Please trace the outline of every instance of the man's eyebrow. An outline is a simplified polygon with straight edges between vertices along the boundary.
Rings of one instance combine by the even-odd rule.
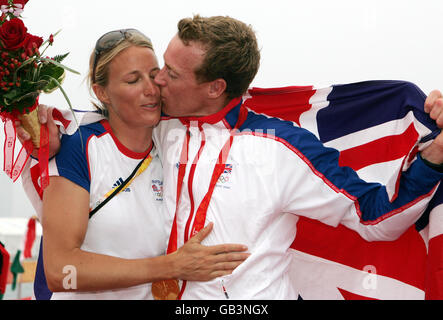
[[[165,62],[165,66],[170,70],[177,74],[179,74],[176,69],[166,63]]]

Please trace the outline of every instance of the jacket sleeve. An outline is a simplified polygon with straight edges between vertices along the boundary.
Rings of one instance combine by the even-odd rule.
[[[282,146],[278,155],[287,159],[282,163],[291,163],[291,166],[286,166],[287,173],[280,175],[279,185],[287,184],[282,192],[283,196],[284,211],[318,220],[334,227],[340,223],[357,232],[366,240],[370,241],[395,240],[417,220],[425,210],[428,203],[436,190],[443,175],[425,164],[418,155],[407,171],[403,171],[398,181],[397,193],[390,199],[385,186],[379,183],[369,182],[362,180],[355,171],[348,167],[339,167],[338,162],[339,154],[337,150],[325,147],[314,135],[303,129],[297,128],[280,141]]]

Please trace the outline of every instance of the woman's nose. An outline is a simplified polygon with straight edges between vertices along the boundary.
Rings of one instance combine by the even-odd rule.
[[[153,79],[149,78],[146,81],[145,85],[144,90],[145,95],[152,95],[159,94],[160,90],[158,86],[154,81]]]

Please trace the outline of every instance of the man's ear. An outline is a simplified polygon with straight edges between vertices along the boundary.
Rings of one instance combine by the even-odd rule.
[[[92,87],[94,93],[98,99],[100,101],[105,104],[109,104],[110,103],[109,98],[104,87],[100,85],[96,84],[93,84]]]
[[[218,98],[225,93],[227,86],[225,79],[219,78],[215,80],[211,82],[210,81],[208,93],[210,98]]]

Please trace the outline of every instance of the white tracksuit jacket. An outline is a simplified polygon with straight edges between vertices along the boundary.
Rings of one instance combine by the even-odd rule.
[[[241,133],[235,136],[226,162],[227,166],[217,183],[207,212],[206,223],[214,222],[214,229],[202,243],[206,245],[228,243],[239,243],[247,245],[251,256],[230,275],[207,282],[184,282],[181,299],[297,299],[298,294],[290,282],[287,272],[291,259],[288,250],[296,234],[296,224],[300,215],[334,226],[341,224],[354,230],[367,240],[393,240],[415,222],[422,213],[437,187],[442,175],[430,168],[418,157],[401,177],[398,192],[394,198],[390,200],[384,186],[363,181],[350,168],[338,166],[338,151],[324,147],[313,134],[289,122],[256,114],[248,110],[246,119],[239,129]],[[169,215],[169,224],[173,221],[176,203],[178,165],[187,125],[190,129],[188,161],[177,215],[178,247],[182,246],[186,238],[190,237],[195,212],[207,191],[214,167],[222,147],[229,136],[229,129],[234,127],[239,116],[241,100],[235,99],[219,113],[203,118],[172,118],[164,117],[153,135],[164,169],[164,204]],[[200,150],[200,155],[197,160],[196,155]]]

